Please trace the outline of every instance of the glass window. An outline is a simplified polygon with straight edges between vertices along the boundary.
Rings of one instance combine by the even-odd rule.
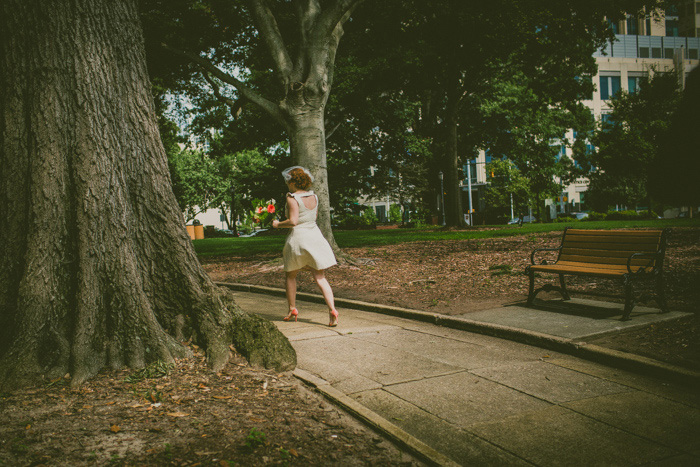
[[[600,92],[602,100],[608,100],[612,98],[620,91],[621,85],[621,76],[600,76]]]
[[[626,34],[631,35],[637,35],[639,31],[638,30],[638,24],[637,19],[635,16],[629,15],[628,14],[626,24],[627,22],[627,29]]]
[[[678,37],[679,35],[679,20],[677,19],[669,19],[667,18],[665,22],[666,27],[666,31],[665,35],[668,37]]]
[[[611,96],[613,97],[620,91],[621,87],[621,77],[617,76],[611,76],[610,78],[611,90]]]
[[[688,49],[687,52],[687,58],[693,60],[698,60],[698,49]]]
[[[647,17],[646,20],[646,35],[651,35],[651,18]]]
[[[602,100],[608,100],[610,95],[609,91],[608,82],[608,77],[604,76],[600,76],[600,95]]]
[[[674,55],[674,50],[671,48],[664,48],[664,57],[668,59],[672,59]]]
[[[650,55],[648,47],[640,47],[639,50],[639,57],[642,58],[649,58]]]
[[[652,53],[652,58],[661,58],[661,48],[659,47],[652,47],[651,51]]]
[[[628,91],[631,95],[632,94],[636,93],[639,89],[639,83],[641,78],[639,77],[628,77]]]
[[[386,206],[382,205],[377,205],[379,206],[375,206],[377,218],[378,218],[379,222],[387,222],[386,211]]]

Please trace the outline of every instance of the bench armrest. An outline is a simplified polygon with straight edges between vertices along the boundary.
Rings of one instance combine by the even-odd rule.
[[[628,259],[627,264],[627,269],[630,274],[635,274],[631,268],[631,263],[633,259],[638,258],[644,258],[657,259],[661,257],[661,255],[659,252],[655,253],[643,253],[635,253],[631,255]],[[641,271],[637,271],[636,273],[642,272],[646,272],[648,266],[644,266]],[[655,265],[652,269],[654,269],[659,265]]]
[[[562,247],[560,246],[561,247],[553,248],[541,248],[533,250],[531,254],[530,260],[532,265],[536,264],[534,258],[536,253],[543,251],[560,251]],[[546,262],[542,263],[546,265]]]

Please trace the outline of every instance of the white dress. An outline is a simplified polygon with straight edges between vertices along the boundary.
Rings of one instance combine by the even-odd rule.
[[[292,193],[291,195],[299,205],[299,211],[298,224],[291,229],[287,237],[283,251],[284,271],[291,271],[298,270],[308,266],[316,270],[323,270],[338,263],[329,244],[316,224],[318,205],[318,198],[313,191],[298,193]],[[315,196],[317,205],[312,209],[306,207],[301,198]]]

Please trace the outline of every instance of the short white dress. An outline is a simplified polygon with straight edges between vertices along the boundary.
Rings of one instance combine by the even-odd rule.
[[[311,191],[299,193],[290,193],[299,205],[299,213],[298,224],[291,229],[287,237],[283,251],[284,271],[291,271],[298,270],[308,266],[316,270],[322,270],[337,264],[337,262],[332,249],[320,230],[316,223],[318,208],[318,197]],[[313,195],[316,199],[316,205],[312,210],[306,207],[302,199]]]

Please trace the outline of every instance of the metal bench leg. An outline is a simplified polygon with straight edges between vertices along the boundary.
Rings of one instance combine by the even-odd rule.
[[[527,305],[531,306],[533,304],[535,296],[534,289],[534,271],[532,271],[528,266],[527,270],[529,277],[529,291],[528,296]]]
[[[631,312],[634,307],[634,301],[631,278],[627,273],[623,277],[623,281],[625,293],[625,306],[622,318],[623,321],[629,320]]]
[[[565,282],[564,275],[560,274],[559,277],[560,280],[561,294],[564,300],[570,300],[571,298],[567,291]]]

